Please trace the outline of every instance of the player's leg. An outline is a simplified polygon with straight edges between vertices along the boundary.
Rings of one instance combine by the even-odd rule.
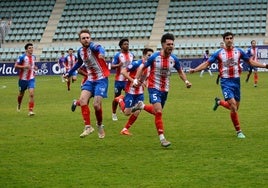
[[[248,82],[250,77],[252,73],[252,67],[250,65],[249,70],[245,81]]]
[[[202,77],[205,70],[202,70],[200,73],[200,77]]]
[[[91,124],[90,114],[90,110],[88,105],[88,101],[92,95],[92,83],[88,81],[83,85],[82,89],[81,94],[79,99],[81,107],[81,112],[84,124],[84,130],[80,136],[82,138],[83,138],[90,134],[94,131],[94,129]]]
[[[171,145],[172,144],[168,141],[166,139],[164,135],[164,125],[162,115],[163,105],[164,107],[167,97],[168,92],[161,92],[155,89],[149,89],[149,99],[151,104],[153,105],[155,114],[155,125],[160,141],[160,142],[163,147],[167,147]]]
[[[258,76],[257,69],[258,68],[254,67],[254,87],[257,87],[258,81]]]
[[[132,112],[132,108],[136,102],[137,103],[139,101],[143,101],[144,99],[144,95],[142,94],[137,95],[133,95],[128,93],[126,93],[125,100],[125,105],[124,114],[127,116],[131,115],[130,116],[124,127],[121,131],[120,134],[127,135],[131,135],[130,131],[129,133],[129,128],[133,125],[137,118],[140,112],[140,110],[138,110],[133,113]]]
[[[29,116],[31,116],[35,114],[33,111],[34,105],[35,104],[34,101],[34,93],[35,83],[35,79],[32,79],[28,81],[28,85],[29,97],[29,105],[28,103],[29,111]]]
[[[118,99],[117,97],[121,96],[122,89],[123,91],[125,87],[124,82],[116,81],[115,80],[114,87],[114,98],[112,104],[112,119],[113,121],[117,121],[118,119],[117,114],[116,116],[116,112],[118,104]]]
[[[106,78],[104,79],[103,79],[96,81],[97,83],[95,86],[94,94],[93,105],[95,111],[96,121],[97,119],[98,134],[99,138],[104,138],[105,136],[105,134],[103,122],[103,115],[102,102],[103,98],[107,98],[108,86],[108,79]]]
[[[23,80],[19,80],[18,83],[19,93],[17,97],[17,104],[18,102],[17,107],[17,111],[20,112],[21,106],[22,101],[25,93],[25,91],[27,88],[27,81]]]

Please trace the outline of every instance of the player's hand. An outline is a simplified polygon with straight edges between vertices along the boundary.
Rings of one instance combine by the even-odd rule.
[[[191,74],[196,72],[195,69],[189,69],[189,73]]]
[[[132,83],[132,86],[135,87],[139,86],[139,82],[137,78],[135,78]]]

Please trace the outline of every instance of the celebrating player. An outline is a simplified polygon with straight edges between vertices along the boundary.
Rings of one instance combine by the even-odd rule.
[[[264,68],[268,68],[268,66],[255,61],[251,58],[240,48],[234,47],[233,43],[234,39],[234,34],[230,32],[227,32],[222,35],[223,37],[223,41],[225,44],[225,48],[218,49],[217,51],[213,53],[207,61],[201,64],[197,67],[193,69],[190,69],[190,73],[197,72],[207,68],[210,65],[215,62],[219,63],[218,64],[220,76],[220,80],[222,91],[223,97],[224,95],[224,100],[222,100],[217,97],[215,99],[215,104],[213,108],[214,111],[217,110],[218,106],[222,106],[229,110],[230,110],[230,115],[232,122],[237,134],[237,138],[245,138],[245,136],[242,132],[238,115],[238,111],[240,103],[240,75],[242,71],[241,69],[240,62],[241,59],[253,66]]]
[[[135,77],[138,67],[142,64],[146,62],[153,52],[153,50],[149,48],[145,48],[143,51],[143,56],[142,60],[134,61],[126,67],[121,69],[121,74],[125,76],[126,79],[127,77],[127,83],[125,89],[125,98],[121,95],[114,99],[118,102],[121,109],[124,113],[127,116],[131,115],[130,116],[127,122],[124,127],[121,131],[120,133],[123,135],[132,135],[129,131],[129,129],[136,120],[140,112],[139,110],[138,110],[132,114],[132,107],[137,103],[140,101],[144,101],[144,89],[145,83],[141,84],[137,87],[132,87],[132,82]],[[147,69],[144,74],[145,74],[145,76],[143,80],[144,83],[147,77]]]
[[[79,33],[79,40],[82,45],[82,47],[78,49],[77,53],[78,61],[74,67],[67,73],[65,77],[70,77],[74,71],[75,71],[84,63],[87,68],[88,78],[86,82],[82,85],[82,89],[79,101],[80,101],[81,111],[85,127],[80,137],[83,138],[92,133],[94,129],[91,124],[90,115],[90,110],[88,106],[89,99],[93,96],[93,104],[96,118],[97,122],[98,134],[99,138],[104,138],[105,136],[104,126],[102,123],[103,119],[102,106],[102,99],[107,98],[108,82],[108,77],[110,73],[108,67],[104,58],[105,52],[104,48],[102,46],[91,41],[91,32],[87,29],[82,29]]]
[[[135,86],[139,85],[142,80],[140,80],[143,71],[148,67],[150,67],[148,81],[147,79],[148,85],[149,98],[151,105],[146,105],[141,101],[133,107],[132,112],[143,109],[151,114],[153,114],[155,118],[155,124],[160,141],[163,147],[168,147],[171,143],[165,139],[164,132],[164,125],[162,117],[162,111],[164,107],[168,95],[171,72],[171,69],[174,68],[176,69],[181,79],[186,85],[187,88],[190,88],[192,84],[188,81],[186,76],[181,67],[179,60],[172,52],[174,49],[174,41],[175,39],[173,34],[167,33],[162,36],[161,41],[162,49],[159,51],[152,54],[145,64],[140,65],[137,74],[136,79],[133,80],[133,85]]]

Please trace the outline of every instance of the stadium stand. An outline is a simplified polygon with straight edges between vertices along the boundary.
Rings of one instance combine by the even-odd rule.
[[[182,58],[193,58],[202,56],[205,49],[209,49],[212,51],[218,48],[221,40],[221,34],[228,30],[236,34],[236,45],[246,48],[249,44],[251,39],[255,39],[259,45],[265,44],[267,40],[266,32],[267,12],[267,0],[228,0],[224,1],[202,0],[197,1],[173,0],[136,0],[132,1],[120,0],[46,0],[36,1],[32,0],[20,1],[4,0],[0,2],[1,34],[0,61],[9,62],[14,62],[20,53],[24,51],[23,47],[26,42],[33,42],[36,48],[35,52],[40,61],[54,61],[60,56],[60,52],[65,51],[70,47],[76,50],[79,46],[77,32],[82,28],[89,28],[92,32],[92,38],[100,43],[106,48],[107,58],[110,60],[118,49],[118,41],[123,37],[128,37],[130,40],[130,49],[136,54],[136,58],[140,58],[142,49],[147,45],[157,50],[161,48],[160,43],[160,36],[165,32],[170,32],[174,34],[176,38],[175,52]]]

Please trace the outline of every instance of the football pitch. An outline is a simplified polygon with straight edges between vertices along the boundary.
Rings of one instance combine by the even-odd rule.
[[[83,129],[83,122],[79,106],[74,113],[70,109],[72,100],[79,97],[81,76],[78,81],[71,85],[71,91],[67,92],[66,83],[62,83],[59,76],[36,76],[35,103],[35,116],[28,118],[28,92],[26,92],[20,113],[16,111],[18,89],[17,84],[17,77],[0,77],[0,187],[4,188],[15,187],[21,188],[36,187],[114,187],[118,188],[135,187],[163,188],[194,187],[211,187],[215,188],[228,187],[268,187],[268,143],[267,139],[268,121],[267,111],[268,103],[268,73],[259,73],[259,83],[257,88],[253,87],[253,74],[249,82],[245,84],[246,71],[241,76],[241,89],[242,97],[239,112],[241,127],[247,138],[243,139],[237,138],[227,110],[221,107],[216,111],[212,110],[215,96],[222,98],[220,87],[215,84],[216,74],[211,78],[207,72],[201,79],[198,73],[191,75],[186,75],[193,85],[191,89],[187,89],[176,73],[172,73],[170,90],[163,114],[163,118],[166,138],[172,143],[170,147],[166,148],[161,147],[154,124],[154,117],[143,111],[130,130],[133,136],[125,136],[119,134],[128,118],[118,111],[118,121],[111,121],[111,105],[113,97],[113,83],[114,75],[110,75],[108,98],[103,100],[103,123],[105,127],[106,135],[105,139],[99,139],[96,131],[84,139],[78,138]],[[94,127],[96,123],[91,99],[90,103],[91,115],[91,121]],[[148,103],[147,90],[144,103]]]

